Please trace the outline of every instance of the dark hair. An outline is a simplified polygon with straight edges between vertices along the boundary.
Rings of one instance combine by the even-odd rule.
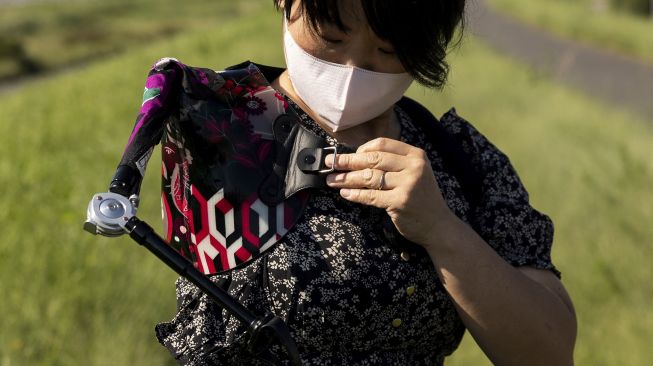
[[[378,37],[391,43],[400,61],[409,74],[418,82],[426,87],[442,88],[445,84],[449,68],[445,59],[449,45],[455,35],[457,26],[463,23],[465,0],[360,0],[368,23]],[[344,31],[345,27],[340,16],[339,0],[300,0],[302,14],[308,19],[310,26],[315,30],[320,23],[332,23]],[[289,20],[293,0],[285,0],[285,16]],[[274,0],[276,7],[280,9],[280,0]]]

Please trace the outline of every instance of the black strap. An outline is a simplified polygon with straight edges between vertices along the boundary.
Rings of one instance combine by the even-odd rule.
[[[477,173],[473,170],[472,157],[464,151],[460,145],[456,144],[455,139],[425,107],[411,99],[404,97],[396,104],[410,116],[414,124],[423,131],[442,159],[444,169],[457,178],[463,193],[472,210],[480,202],[481,192],[480,180]],[[419,246],[401,235],[388,215],[385,215],[382,224],[383,232],[388,240],[402,250],[414,251]]]
[[[481,179],[478,173],[473,169],[472,156],[468,153],[457,143],[455,138],[451,135],[433,115],[429,110],[417,102],[409,98],[404,97],[396,104],[410,116],[414,124],[424,131],[429,141],[431,141],[434,147],[442,159],[444,169],[452,174],[458,181],[461,187],[463,193],[471,208],[477,207],[480,202],[482,194]]]
[[[274,121],[273,128],[277,149],[276,159],[273,172],[260,187],[260,196],[267,204],[278,203],[303,189],[311,188],[326,189],[324,159],[333,147],[323,138],[318,136],[304,127],[295,115],[283,114]],[[479,175],[473,168],[471,155],[465,152],[456,140],[426,108],[412,99],[404,97],[396,104],[410,116],[414,124],[423,131],[442,159],[444,169],[452,174],[458,180],[464,196],[472,209],[479,204],[482,195]],[[413,245],[399,233],[387,214],[383,224],[383,231],[390,241],[402,247]],[[348,153],[353,151],[348,150],[337,152]]]
[[[326,189],[326,174],[335,171],[325,166],[325,159],[328,154],[338,154],[344,152],[350,152],[334,146],[330,146],[326,140],[310,131],[300,124],[299,126],[297,135],[290,156],[289,165],[285,179],[286,183],[285,192],[285,196],[288,197],[301,190],[308,188]]]
[[[273,205],[281,202],[299,191],[309,188],[326,189],[326,175],[334,170],[325,166],[325,155],[354,152],[352,150],[342,146],[338,147],[332,146],[323,138],[310,131],[300,123],[297,116],[289,114],[281,114],[273,123],[273,131],[276,144],[276,154],[273,171],[259,187],[259,196],[266,204]]]

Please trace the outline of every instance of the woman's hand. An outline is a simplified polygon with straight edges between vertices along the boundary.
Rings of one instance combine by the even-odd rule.
[[[388,138],[377,138],[360,146],[355,153],[338,155],[334,167],[341,172],[330,174],[327,178],[327,184],[334,188],[340,188],[341,196],[350,201],[385,209],[401,234],[409,240],[427,247],[433,239],[434,223],[447,218],[452,214],[443,199],[428,158],[423,150],[408,144]],[[325,161],[327,166],[333,166],[333,155],[328,155]]]
[[[514,268],[496,253],[475,231],[458,219],[446,206],[428,160],[423,150],[392,139],[378,138],[363,145],[353,154],[338,155],[335,169],[347,171],[331,174],[327,179],[329,186],[339,188],[342,196],[351,201],[383,208],[387,211],[400,232],[408,239],[424,246],[429,254],[440,279],[468,330],[493,363],[499,365],[572,365],[576,331],[576,321],[572,303],[561,282],[551,271],[526,267]],[[326,158],[327,165],[333,165],[333,154]],[[383,187],[381,177],[385,173]]]
[[[387,211],[400,232],[408,239],[424,246],[431,257],[437,273],[465,325],[481,348],[495,365],[572,365],[576,331],[576,321],[572,303],[563,285],[551,271],[526,267],[514,268],[496,253],[473,229],[458,219],[446,206],[425,153],[420,149],[395,140],[379,138],[362,145],[355,154],[338,155],[335,169],[347,171],[330,175],[327,180],[330,186],[339,188],[342,196],[351,201],[383,208]],[[334,158],[331,154],[325,161],[330,167]],[[382,172],[386,172],[382,188],[381,183]]]

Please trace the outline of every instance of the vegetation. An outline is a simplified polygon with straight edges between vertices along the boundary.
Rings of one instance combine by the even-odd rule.
[[[641,59],[646,62],[653,64],[653,18],[649,19],[627,13],[612,10],[607,1],[582,0],[578,1],[558,0],[538,1],[502,0],[489,0],[490,4],[498,9],[526,22],[569,38],[576,39],[603,48],[610,49],[616,52]]]
[[[653,3],[649,0],[612,0],[611,3],[615,8],[628,11],[634,14],[637,14],[641,16],[649,16],[653,17],[653,8],[652,10]]]
[[[265,5],[243,17],[196,29],[152,43],[136,51],[103,60],[85,68],[25,87],[0,97],[0,142],[5,152],[0,162],[0,222],[4,223],[0,249],[0,330],[0,365],[174,365],[174,361],[154,339],[153,324],[174,316],[174,273],[128,238],[111,239],[91,236],[81,230],[88,201],[94,192],[105,190],[132,128],[149,64],[162,56],[176,56],[188,64],[221,68],[249,58],[265,64],[283,64],[279,15]],[[623,111],[559,86],[537,73],[494,53],[471,37],[450,58],[453,68],[450,83],[443,94],[414,87],[409,92],[439,115],[452,105],[509,155],[531,193],[532,204],[552,217],[557,226],[553,257],[575,302],[580,325],[576,357],[577,365],[648,365],[653,356],[649,343],[653,336],[653,317],[649,311],[653,298],[653,268],[646,262],[653,254],[652,244],[653,198],[652,121],[644,121]],[[158,155],[154,154],[144,183],[140,216],[154,225],[159,219]],[[446,365],[490,365],[469,336]]]
[[[217,25],[228,18],[251,10],[265,2],[260,0],[248,2],[187,0],[181,6],[179,2],[147,0],[106,0],[65,0],[56,2],[46,1],[31,2],[21,5],[0,5],[0,81],[54,70],[117,54],[134,47],[139,46],[189,30],[203,29],[210,25]]]
[[[653,121],[644,121],[629,113],[560,86],[533,70],[494,54],[480,43],[470,39],[452,59],[453,71],[450,86],[444,95],[412,91],[435,111],[456,104],[459,113],[473,121],[479,129],[508,154],[530,192],[533,205],[551,216],[556,225],[553,257],[574,300],[579,323],[579,331],[575,357],[578,366],[612,365],[616,364],[645,365],[653,355],[648,346],[649,340],[653,338],[653,317],[648,309],[653,298],[653,268],[637,259],[653,255],[651,237],[653,230],[647,223],[653,220],[653,208],[643,202],[653,201],[653,161],[650,157],[653,152]],[[468,335],[460,349],[447,364],[451,366],[490,365]]]

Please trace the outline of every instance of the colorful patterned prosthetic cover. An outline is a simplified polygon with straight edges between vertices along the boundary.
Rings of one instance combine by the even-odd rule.
[[[165,237],[168,243],[206,274],[221,272],[244,264],[257,257],[280,240],[295,223],[302,213],[309,196],[304,190],[277,204],[266,204],[259,197],[259,186],[272,173],[277,146],[273,137],[273,121],[282,114],[296,115],[282,95],[273,89],[257,67],[250,63],[240,69],[218,72],[208,69],[186,66],[175,59],[165,58],[156,63],[147,78],[142,106],[121,161],[121,165],[127,165],[138,170],[142,176],[154,146],[160,141],[162,145],[162,208]]]

